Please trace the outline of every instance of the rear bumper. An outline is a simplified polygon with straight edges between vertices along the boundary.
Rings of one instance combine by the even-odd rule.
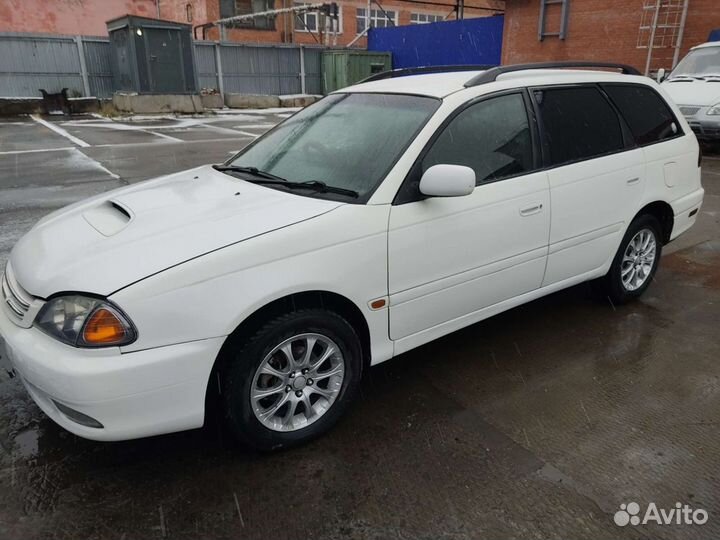
[[[704,191],[702,187],[695,191],[671,203],[674,215],[673,229],[669,240],[673,240],[693,226],[698,216],[704,197]]]
[[[127,353],[115,348],[93,350],[77,349],[60,343],[34,328],[21,328],[10,321],[4,310],[0,310],[0,334],[4,339],[7,356],[33,399],[48,416],[65,429],[84,438],[105,441],[124,440],[201,427],[204,421],[205,394],[210,373],[224,338],[216,338]],[[103,427],[89,427],[79,423],[60,410],[57,404],[72,409],[100,423]]]

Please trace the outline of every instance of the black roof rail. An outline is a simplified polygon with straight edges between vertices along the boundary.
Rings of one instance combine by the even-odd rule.
[[[548,62],[510,65],[493,67],[471,79],[464,84],[465,87],[472,87],[496,81],[499,76],[506,73],[539,69],[578,68],[602,68],[619,69],[623,74],[638,75],[642,75],[637,69],[629,65],[617,63],[605,62],[583,61],[565,61],[563,62]]]
[[[466,71],[483,71],[496,67],[493,65],[447,65],[445,66],[427,66],[403,68],[385,71],[372,75],[360,81],[356,84],[387,79],[391,78],[422,74],[459,72]]]

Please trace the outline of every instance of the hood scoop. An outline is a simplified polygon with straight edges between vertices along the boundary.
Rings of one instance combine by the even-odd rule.
[[[116,201],[109,200],[84,212],[83,217],[91,226],[101,234],[108,237],[117,234],[125,228],[132,221],[133,217],[130,210]]]

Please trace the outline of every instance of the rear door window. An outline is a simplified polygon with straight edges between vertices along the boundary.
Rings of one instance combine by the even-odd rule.
[[[659,94],[652,89],[644,86],[625,84],[603,84],[603,88],[615,104],[627,123],[637,144],[641,146],[657,143],[672,138],[681,133],[680,128],[673,113]]]
[[[620,121],[614,109],[596,86],[575,86],[571,87],[536,89],[533,94],[541,116],[550,164],[554,166],[570,163],[622,151],[625,147]]]

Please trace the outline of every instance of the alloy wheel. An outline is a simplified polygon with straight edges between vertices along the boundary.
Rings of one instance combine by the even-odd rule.
[[[635,234],[625,249],[621,265],[621,277],[622,283],[626,290],[630,291],[634,291],[643,286],[651,274],[653,269],[657,253],[657,242],[654,232],[648,228],[643,228]]]
[[[313,333],[305,333],[288,338],[273,348],[265,357],[256,371],[252,383],[250,395],[252,409],[258,421],[269,430],[285,432],[294,431],[306,427],[316,421],[328,411],[340,393],[345,375],[345,361],[341,350],[333,340],[321,334]]]

